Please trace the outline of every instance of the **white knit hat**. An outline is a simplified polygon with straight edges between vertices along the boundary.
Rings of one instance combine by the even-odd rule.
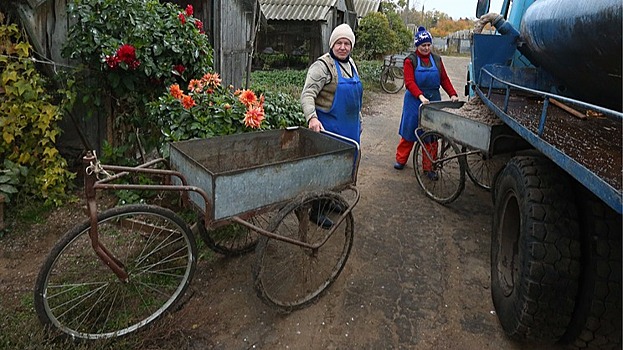
[[[337,40],[341,38],[345,38],[349,40],[350,40],[352,48],[353,46],[354,48],[355,41],[355,37],[354,33],[351,28],[348,24],[344,23],[345,24],[341,24],[334,29],[330,37],[329,44],[330,42],[330,48],[333,48],[334,45]]]

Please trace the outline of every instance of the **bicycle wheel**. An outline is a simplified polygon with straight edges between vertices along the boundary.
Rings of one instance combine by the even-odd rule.
[[[262,301],[281,312],[290,312],[304,307],[316,301],[336,279],[343,269],[349,255],[353,241],[354,223],[352,211],[338,225],[336,222],[340,215],[337,211],[330,210],[330,208],[348,208],[348,204],[340,195],[330,192],[304,194],[284,207],[274,219],[270,231],[285,237],[312,244],[318,244],[326,239],[323,245],[315,249],[304,248],[297,245],[266,237],[261,238],[256,250],[257,258],[253,273],[255,290]],[[331,220],[334,226],[330,229],[322,228],[321,224],[312,221],[313,207]],[[333,228],[335,230],[327,237]]]
[[[381,74],[381,86],[384,91],[388,93],[396,93],[401,90],[404,85],[404,74],[403,70],[398,67],[394,66],[388,66],[384,68]]]
[[[229,225],[215,229],[206,229],[203,219],[199,218],[198,225],[200,235],[209,248],[218,253],[228,256],[238,256],[249,252],[256,248],[259,238],[259,234],[245,226],[237,223],[233,223]],[[269,226],[271,218],[276,214],[275,210],[252,217],[249,222],[261,228],[265,229]]]
[[[427,131],[420,138],[428,142],[433,140],[437,140],[436,154],[431,154],[436,161],[433,162],[432,169],[436,174],[436,179],[434,180],[426,176],[422,167],[422,159],[427,155],[422,153],[422,145],[418,142],[415,144],[413,156],[413,166],[417,181],[427,196],[441,204],[447,204],[453,202],[463,191],[465,184],[465,166],[457,145],[450,139],[435,131]]]
[[[184,294],[192,278],[196,263],[196,244],[189,227],[181,218],[170,210],[154,206],[141,204],[118,207],[104,211],[98,215],[99,240],[122,264],[129,276],[127,281],[122,281],[95,255],[89,235],[90,224],[88,220],[70,230],[53,248],[45,260],[36,280],[34,299],[36,313],[44,325],[57,328],[73,338],[92,339],[101,339],[121,336],[138,330],[150,324],[167,311],[172,309]]]
[[[502,155],[493,157],[487,157],[482,153],[473,153],[465,156],[466,165],[466,171],[468,176],[475,185],[486,190],[490,191],[493,184],[494,177],[506,164],[510,160],[509,156]],[[468,151],[468,147],[462,146],[462,154]]]

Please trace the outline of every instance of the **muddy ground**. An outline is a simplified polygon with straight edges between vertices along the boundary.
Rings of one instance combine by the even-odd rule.
[[[151,331],[141,333],[135,337],[150,337],[145,348],[208,349],[512,349],[538,349],[533,345],[516,344],[507,339],[496,317],[490,297],[489,242],[492,206],[489,193],[468,182],[463,194],[452,204],[444,207],[428,199],[417,184],[411,162],[403,171],[393,170],[395,148],[399,139],[398,132],[404,89],[397,94],[368,93],[369,101],[364,111],[364,129],[362,137],[362,155],[357,186],[362,198],[354,209],[355,237],[353,248],[344,270],[332,287],[316,304],[288,315],[279,314],[261,302],[255,295],[251,277],[254,253],[234,258],[219,257],[200,260],[191,288],[192,295],[182,308],[165,319]],[[41,262],[57,238],[83,213],[76,209],[49,220],[44,227],[48,233],[35,240],[3,238],[0,248],[0,290],[2,313],[6,315],[31,290]],[[443,57],[452,81],[462,100],[468,58]]]

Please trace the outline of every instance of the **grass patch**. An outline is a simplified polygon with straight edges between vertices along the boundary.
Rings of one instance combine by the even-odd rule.
[[[307,72],[307,70],[299,70],[286,69],[280,70],[255,71],[251,73],[251,89],[259,91],[268,91],[285,93],[298,100],[301,94]],[[379,92],[381,89],[379,82],[383,61],[377,60],[369,61],[356,61],[358,71],[364,87],[364,105],[365,103],[365,91]]]

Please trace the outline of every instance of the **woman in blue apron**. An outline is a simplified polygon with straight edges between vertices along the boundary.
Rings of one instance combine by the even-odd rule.
[[[432,35],[423,27],[419,27],[413,41],[417,50],[406,58],[403,66],[404,71],[406,92],[404,98],[402,115],[399,133],[401,137],[396,152],[396,161],[393,168],[403,170],[416,140],[415,131],[418,126],[418,118],[419,108],[422,103],[426,104],[432,101],[441,101],[440,87],[444,89],[452,101],[458,101],[458,96],[445,70],[440,56],[431,53]],[[432,169],[432,163],[437,153],[437,140],[424,140],[422,150],[423,154],[422,158],[423,162],[422,167],[426,176],[433,181],[438,179],[437,175]],[[432,155],[433,159],[427,157],[425,151]]]
[[[341,24],[334,29],[330,37],[329,43],[330,51],[319,58],[309,67],[301,97],[301,103],[304,115],[311,130],[318,132],[323,129],[354,140],[359,143],[362,129],[361,122],[361,115],[363,88],[354,62],[349,55],[355,43],[354,33],[348,24]],[[330,228],[333,224],[331,220],[322,213],[313,211],[309,218],[324,228]]]

